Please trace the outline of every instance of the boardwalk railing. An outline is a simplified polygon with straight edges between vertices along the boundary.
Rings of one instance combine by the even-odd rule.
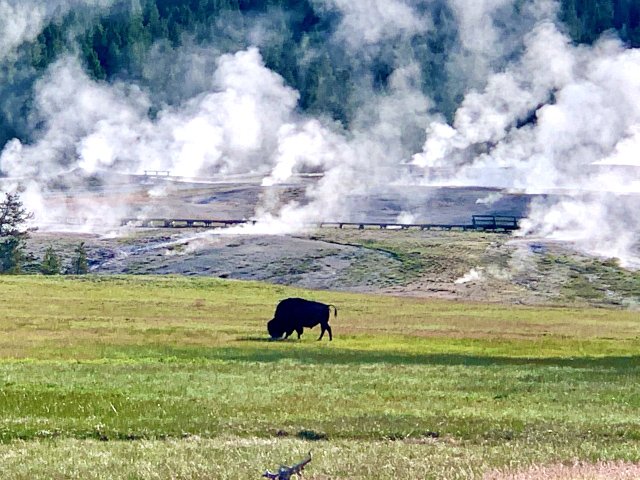
[[[257,220],[246,220],[234,219],[230,220],[222,219],[183,219],[153,218],[142,219],[134,218],[126,218],[121,220],[121,225],[124,226],[128,225],[147,228],[217,228],[234,226],[247,223],[251,224],[255,224]]]
[[[316,222],[309,225],[321,228],[328,227],[332,227],[341,229],[346,228],[356,228],[361,230],[366,229],[372,229],[407,230],[411,229],[426,230],[468,230],[473,229],[473,225],[457,224],[408,224],[390,223],[368,222]]]
[[[472,215],[472,222],[474,229],[497,230],[517,230],[519,226],[517,217],[513,216],[485,215]]]
[[[169,177],[170,175],[170,171],[164,170],[145,170],[144,172],[144,176],[156,176]]]
[[[376,222],[320,222],[308,223],[307,226],[311,228],[315,227],[320,228],[330,227],[342,229],[363,229],[414,230],[455,230],[464,231],[473,230],[507,232],[518,229],[518,218],[509,216],[473,215],[471,224],[407,224]],[[186,219],[152,218],[144,219],[126,218],[121,221],[122,226],[128,225],[149,228],[221,228],[246,224],[256,224],[257,220],[217,219]]]

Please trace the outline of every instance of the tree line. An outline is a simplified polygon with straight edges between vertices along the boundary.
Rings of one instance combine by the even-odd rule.
[[[569,33],[574,41],[581,43],[592,43],[604,32],[610,30],[616,31],[619,37],[630,46],[635,48],[640,47],[640,3],[636,0],[562,0],[560,18],[567,27]]]
[[[367,61],[351,57],[331,39],[340,21],[339,14],[319,10],[312,0],[122,0],[96,15],[95,9],[78,7],[49,23],[35,40],[21,45],[15,62],[0,67],[0,146],[14,136],[28,142],[31,131],[27,115],[32,101],[32,85],[47,67],[64,53],[77,54],[92,77],[99,80],[132,79],[144,85],[152,82],[148,77],[150,51],[159,45],[165,49],[177,49],[186,44],[211,46],[223,54],[248,47],[253,41],[252,33],[261,25],[268,34],[261,40],[260,49],[267,67],[281,75],[288,84],[300,92],[300,108],[308,113],[326,115],[348,127],[363,100],[356,79],[368,76],[374,89],[385,90],[390,75],[404,56],[419,61],[422,73],[422,91],[433,100],[436,109],[451,119],[464,93],[464,84],[445,67],[448,57],[457,47],[456,19],[446,0],[435,0],[427,6],[434,25],[427,32],[415,35],[410,39],[392,39],[367,54]],[[631,47],[640,47],[640,3],[636,0],[561,0],[560,19],[575,42],[593,43],[604,31],[612,30]],[[164,92],[164,102],[173,98],[170,93]],[[172,89],[171,83],[161,88]],[[514,2],[516,10],[521,2]]]
[[[87,253],[84,242],[80,242],[75,248],[67,266],[51,244],[45,251],[41,260],[26,254],[26,243],[32,230],[28,225],[29,221],[33,218],[33,214],[27,211],[23,205],[18,193],[5,193],[5,198],[0,204],[0,274],[39,273],[47,275],[57,275],[62,273],[79,275],[88,273],[88,262]],[[29,267],[27,272],[24,268],[26,263]]]

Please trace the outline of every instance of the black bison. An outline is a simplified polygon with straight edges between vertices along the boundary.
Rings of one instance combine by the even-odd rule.
[[[312,328],[319,324],[321,325],[321,333],[318,340],[322,339],[326,330],[329,335],[329,340],[332,340],[332,331],[329,325],[330,311],[330,307],[334,307],[334,317],[337,317],[337,308],[333,305],[328,305],[323,303],[307,300],[300,298],[289,298],[279,302],[275,310],[274,318],[267,323],[267,329],[272,339],[287,338],[296,330],[299,339],[302,334],[304,327]]]

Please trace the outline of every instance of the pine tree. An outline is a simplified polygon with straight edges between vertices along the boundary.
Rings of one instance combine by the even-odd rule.
[[[576,5],[576,0],[564,0],[561,5],[560,17],[567,27],[569,33],[573,39],[579,39],[582,34],[582,24],[578,16]]]
[[[88,271],[88,266],[87,255],[84,242],[81,242],[74,251],[75,256],[72,261],[71,268],[71,273],[77,275],[86,274]]]
[[[0,205],[0,273],[19,273],[24,257],[24,253],[25,243],[31,229],[26,227],[27,222],[33,217],[33,214],[28,212],[23,206],[18,193],[7,193],[4,200]]]
[[[40,268],[41,273],[45,275],[56,275],[60,274],[61,264],[60,258],[51,245],[49,246],[45,252]]]

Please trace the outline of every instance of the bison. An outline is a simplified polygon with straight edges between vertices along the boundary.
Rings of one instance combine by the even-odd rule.
[[[328,332],[330,342],[332,339],[332,331],[329,325],[330,311],[330,307],[334,307],[334,317],[337,317],[337,308],[333,305],[329,305],[315,301],[311,301],[300,298],[289,298],[279,302],[276,308],[274,318],[267,323],[268,332],[272,339],[279,339],[284,335],[285,340],[296,330],[299,339],[302,334],[304,327],[312,328],[319,324],[321,325],[321,333],[318,340],[322,339],[326,330]]]

